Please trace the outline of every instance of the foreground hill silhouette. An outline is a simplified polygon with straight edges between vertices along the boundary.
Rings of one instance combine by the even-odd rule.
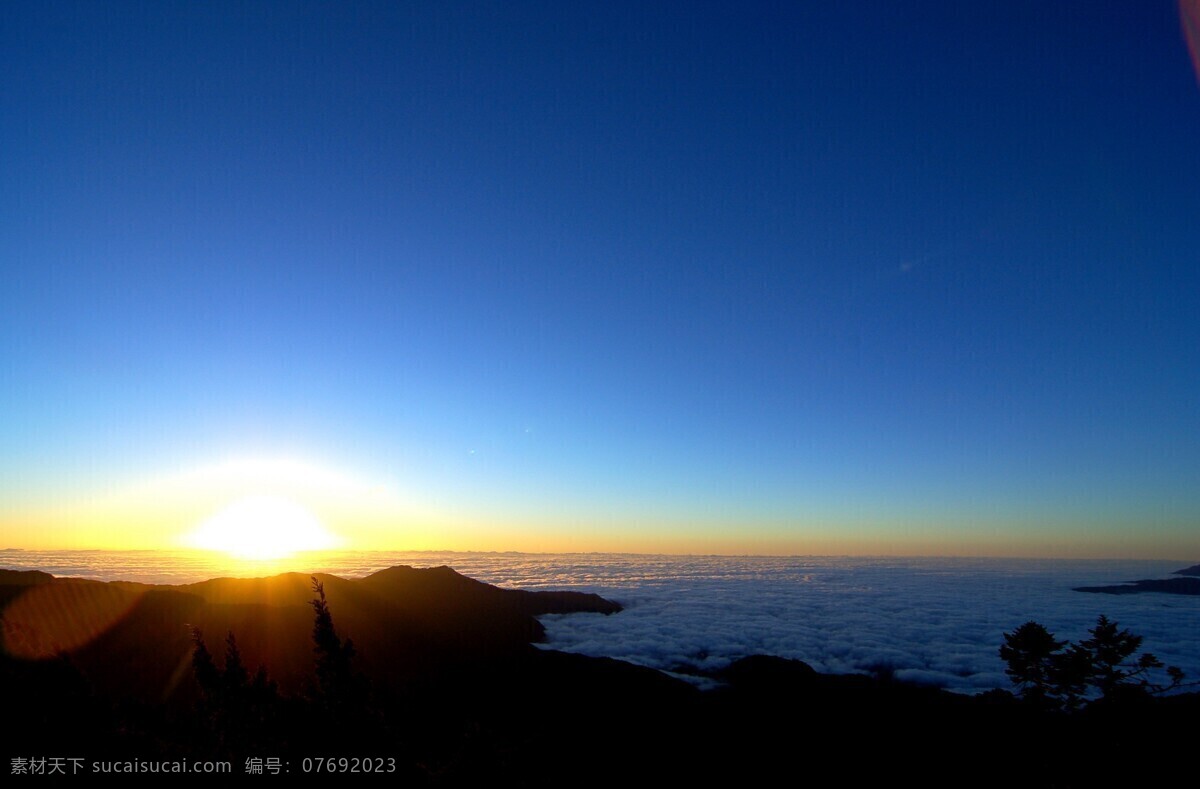
[[[312,673],[310,575],[292,573],[257,579],[221,578],[178,587],[54,578],[44,573],[0,570],[0,605],[6,606],[0,631],[6,651],[16,657],[40,659],[66,653],[100,690],[148,699],[169,700],[179,693],[188,698],[193,689],[178,676],[178,665],[191,654],[191,628],[222,637],[235,632],[245,662],[252,667],[264,664],[284,692],[302,692]],[[573,592],[533,592],[503,589],[466,578],[446,566],[421,570],[396,566],[356,580],[318,573],[341,630],[352,634],[361,648],[363,672],[387,686],[398,687],[416,678],[519,652],[544,638],[544,628],[535,617],[542,614],[584,612],[615,613],[622,607],[596,595]]]
[[[763,782],[776,775],[843,783],[911,777],[924,785],[1023,786],[1132,785],[1174,776],[1200,710],[1195,695],[1091,706],[1071,717],[1033,708],[1004,691],[973,698],[878,677],[821,675],[802,662],[759,656],[739,660],[712,678],[721,686],[708,692],[659,672],[615,660],[585,657],[534,647],[544,632],[534,617],[543,613],[618,614],[621,606],[591,594],[504,590],[466,578],[448,568],[395,567],[355,581],[319,574],[338,636],[355,641],[351,667],[360,681],[353,695],[331,700],[315,677],[313,578],[295,573],[260,579],[219,579],[182,586],[106,583],[0,570],[0,688],[6,702],[4,756],[84,756],[90,758],[228,758],[239,775],[247,757],[283,757],[297,775],[304,756],[390,757],[403,784],[547,786],[566,783]],[[235,634],[240,665],[265,670],[253,691],[225,692],[214,679],[205,692],[195,674],[193,631],[202,632],[218,673],[226,664],[225,637]]]

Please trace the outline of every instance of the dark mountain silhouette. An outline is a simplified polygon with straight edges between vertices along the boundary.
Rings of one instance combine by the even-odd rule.
[[[1172,575],[1193,576],[1200,576],[1200,563],[1180,570],[1173,571]]]
[[[312,623],[310,576],[297,573],[254,579],[221,578],[182,586],[160,586],[53,578],[43,573],[10,573],[0,579],[0,601],[8,602],[0,627],[8,653],[27,658],[43,658],[66,653],[101,690],[158,700],[192,692],[189,684],[179,682],[179,667],[191,652],[191,627],[213,634],[235,633],[246,664],[268,666],[283,691],[299,692],[308,682],[312,664],[310,638]],[[464,577],[448,567],[425,569],[394,567],[358,580],[318,574],[341,629],[354,635],[366,673],[390,687],[462,664],[518,651],[544,638],[544,628],[534,617],[543,613],[617,612],[621,606],[595,595],[570,592],[530,592],[502,589]],[[11,575],[17,583],[1,585]]]
[[[1149,592],[1153,592],[1186,595],[1200,595],[1200,578],[1192,577],[1162,579],[1149,579],[1134,581],[1116,585],[1089,587],[1075,587],[1073,591],[1119,595]]]
[[[49,583],[55,580],[53,575],[40,571],[34,570],[20,571],[0,568],[0,585],[23,586]]]

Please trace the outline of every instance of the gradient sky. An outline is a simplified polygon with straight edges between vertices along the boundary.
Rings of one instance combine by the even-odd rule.
[[[0,547],[166,547],[237,495],[272,494],[303,503],[350,547],[809,553],[971,553],[1200,557],[1200,93],[1177,6],[1169,2],[1004,2],[688,3],[4,3],[0,26]]]

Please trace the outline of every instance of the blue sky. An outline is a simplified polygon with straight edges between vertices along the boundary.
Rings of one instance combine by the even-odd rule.
[[[1,534],[14,539],[29,508],[222,457],[300,457],[379,481],[470,521],[536,522],[578,548],[649,547],[636,536],[660,534],[673,551],[744,544],[800,552],[842,532],[866,535],[846,550],[883,552],[945,540],[959,546],[986,531],[991,553],[1044,536],[1054,552],[1200,550],[1200,273],[1200,95],[1174,4],[1000,2],[673,4],[156,3],[7,5],[0,14],[0,366],[6,384],[0,392]]]

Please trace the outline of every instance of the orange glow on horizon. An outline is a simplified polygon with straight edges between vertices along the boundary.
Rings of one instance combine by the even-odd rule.
[[[1190,521],[1174,513],[1155,513],[1142,521],[1105,513],[1062,513],[1044,518],[1031,511],[981,517],[965,511],[891,512],[884,506],[847,513],[837,511],[738,517],[640,510],[636,504],[621,508],[548,498],[505,508],[483,502],[425,501],[402,490],[392,481],[371,478],[292,458],[243,458],[195,466],[191,470],[148,478],[102,492],[69,490],[50,500],[26,500],[0,511],[0,547],[33,550],[215,550],[235,573],[289,569],[303,557],[331,549],[358,551],[483,551],[539,553],[603,552],[652,554],[982,556],[1084,558],[1177,558],[1194,556],[1198,543]],[[296,553],[296,561],[277,561]]]

